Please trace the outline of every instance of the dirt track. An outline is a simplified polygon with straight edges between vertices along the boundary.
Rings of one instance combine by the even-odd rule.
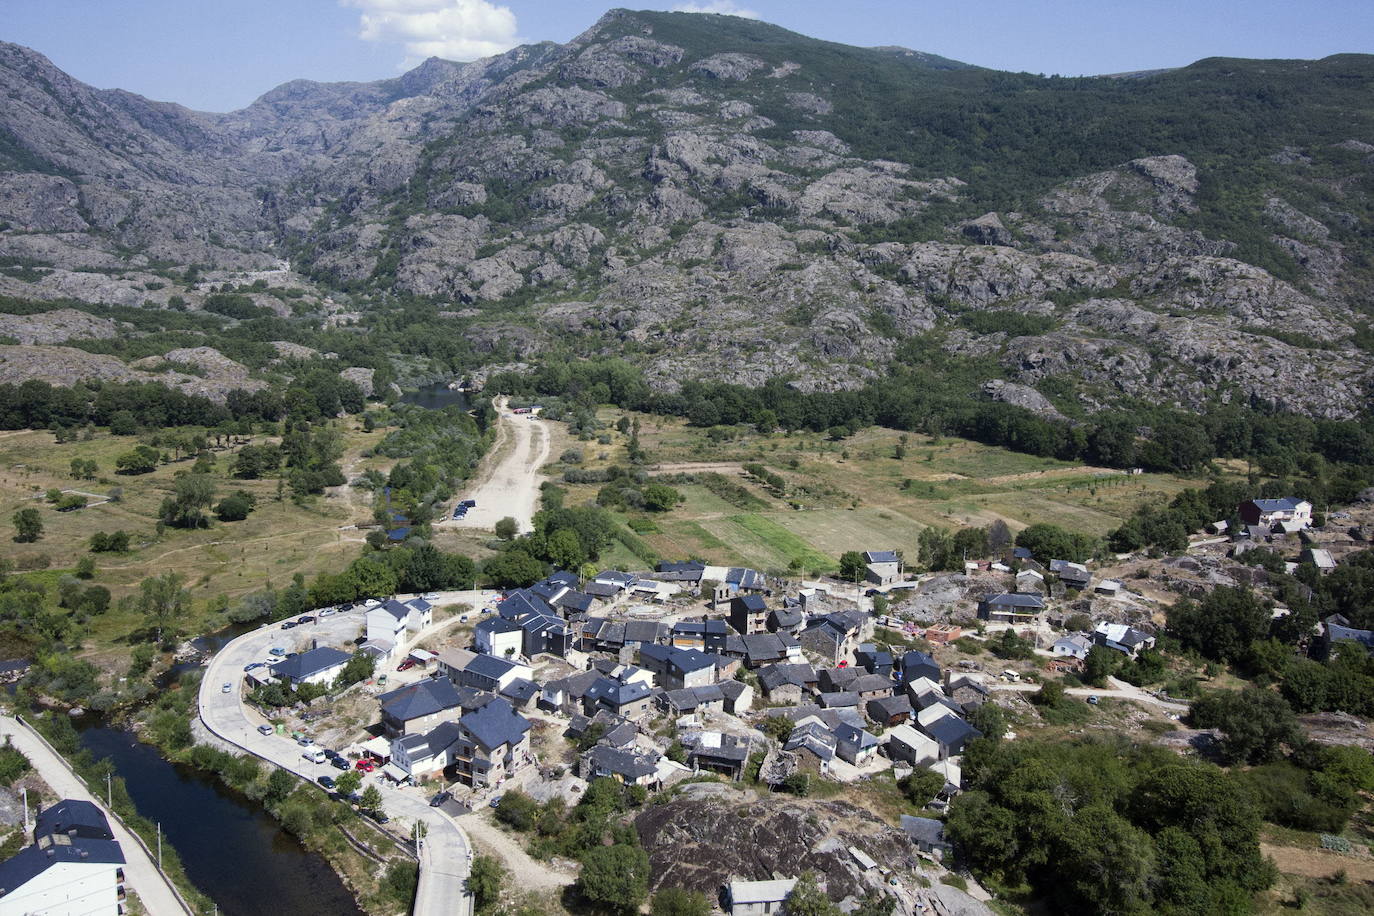
[[[461,519],[448,518],[438,523],[439,527],[473,528],[491,530],[497,521],[508,516],[515,519],[522,533],[532,530],[532,518],[538,503],[540,486],[544,479],[539,470],[549,461],[550,433],[547,422],[534,415],[514,415],[503,397],[495,405],[499,414],[497,437],[491,451],[483,462],[474,481],[459,496],[476,501],[476,505]]]

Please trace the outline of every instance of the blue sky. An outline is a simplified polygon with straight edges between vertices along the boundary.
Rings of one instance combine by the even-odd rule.
[[[102,88],[118,87],[200,109],[221,111],[241,107],[274,86],[293,78],[370,80],[393,76],[432,53],[467,60],[530,40],[566,41],[593,23],[609,6],[608,0],[167,0],[1,0],[0,39],[34,47],[77,78]],[[999,69],[1077,75],[1183,65],[1204,56],[1319,57],[1338,52],[1374,52],[1374,0],[913,0],[847,0],[841,4],[796,0],[669,0],[632,6],[664,9],[692,7],[742,12],[815,37],[859,45],[901,45]]]

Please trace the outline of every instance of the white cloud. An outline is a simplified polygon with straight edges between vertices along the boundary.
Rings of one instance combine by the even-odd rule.
[[[518,44],[516,17],[510,9],[484,0],[339,0],[343,5],[361,9],[359,37],[364,40],[402,44],[410,61],[434,56],[453,60],[466,61],[502,53]]]
[[[709,2],[690,2],[677,4],[672,9],[676,12],[699,13],[709,13],[738,16],[743,18],[756,19],[760,18],[758,13],[750,9],[739,7],[731,0],[709,0]]]

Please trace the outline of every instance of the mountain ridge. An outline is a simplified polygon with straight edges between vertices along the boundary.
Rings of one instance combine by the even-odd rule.
[[[915,52],[856,48],[809,38],[752,19],[614,10],[567,44],[538,43],[465,65],[433,58],[403,76],[369,83],[288,81],[238,111],[215,116],[81,86],[0,48],[0,86],[24,101],[0,114],[0,281],[0,293],[34,300],[96,295],[130,302],[137,293],[111,272],[196,264],[207,270],[271,270],[285,257],[319,302],[331,298],[363,325],[413,301],[440,309],[486,362],[513,361],[561,351],[624,355],[669,391],[689,378],[785,379],[805,389],[856,387],[879,376],[914,341],[1002,376],[1009,385],[1043,389],[1060,409],[1096,409],[1125,399],[1158,397],[1195,409],[1217,398],[1270,401],[1319,416],[1352,416],[1367,408],[1371,374],[1359,342],[1371,310],[1370,224],[1374,57],[1343,54],[1317,61],[1238,61],[1215,57],[1150,76],[1062,78],[998,72]],[[57,169],[25,168],[6,137],[23,137],[30,157]],[[178,294],[195,309],[203,299],[189,286]]]

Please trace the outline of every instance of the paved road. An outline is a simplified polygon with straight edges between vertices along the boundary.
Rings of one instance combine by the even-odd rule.
[[[126,860],[125,871],[126,879],[150,913],[160,916],[167,914],[191,914],[139,841],[109,811],[102,800],[91,793],[63,759],[46,745],[34,732],[11,717],[3,716],[0,721],[0,740],[7,738],[27,757],[47,784],[63,798],[91,801],[104,811]]]
[[[269,659],[268,650],[276,645],[289,650],[306,648],[313,639],[324,645],[341,645],[358,635],[364,622],[362,608],[284,632],[277,623],[243,635],[225,645],[209,662],[199,692],[199,710],[201,720],[213,735],[314,783],[322,775],[337,775],[339,771],[328,764],[314,764],[302,757],[302,749],[289,737],[259,734],[256,727],[264,722],[242,704],[243,669],[248,663]],[[426,837],[421,849],[419,882],[413,914],[421,916],[471,916],[472,902],[466,891],[470,846],[465,833],[451,817],[429,806],[418,790],[402,790],[388,786],[378,773],[365,778],[381,790],[384,809],[396,826],[424,822]],[[471,604],[487,593],[454,592],[438,594],[441,603],[462,599],[450,596],[469,595]],[[425,632],[432,632],[449,622],[445,621]],[[222,692],[224,683],[230,684],[230,692]]]
[[[484,461],[476,485],[465,490],[463,497],[473,499],[477,504],[461,519],[446,518],[434,523],[438,527],[458,527],[491,530],[501,518],[515,518],[520,532],[530,532],[533,527],[532,519],[538,503],[540,486],[543,480],[541,469],[549,460],[551,432],[546,421],[533,414],[515,415],[502,397],[495,404],[499,415],[498,440],[489,453],[490,461]]]

